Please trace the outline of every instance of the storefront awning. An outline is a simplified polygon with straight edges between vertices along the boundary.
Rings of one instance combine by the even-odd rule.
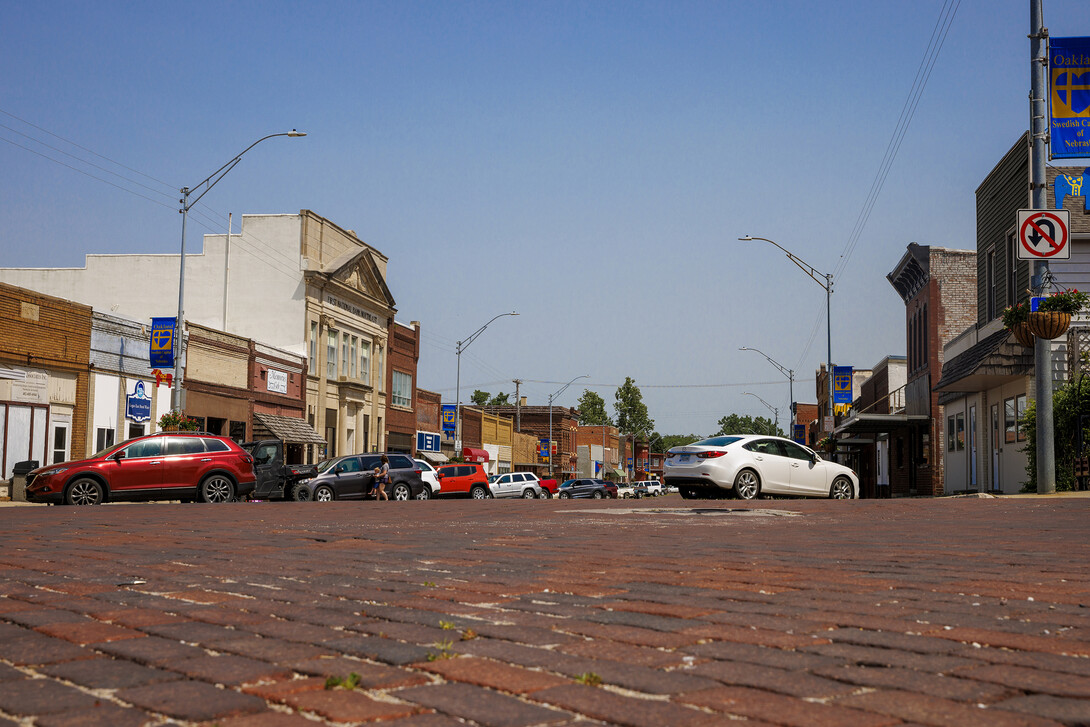
[[[927,426],[931,420],[930,415],[920,414],[915,415],[899,414],[864,414],[854,415],[834,429],[834,435],[843,442],[843,437],[850,434],[873,434],[888,433],[911,426]]]
[[[483,464],[489,462],[489,453],[485,450],[466,447],[463,450],[463,457],[466,462],[479,463]]]
[[[942,393],[983,391],[1031,374],[1034,369],[1034,349],[1028,349],[1013,341],[1009,331],[1002,329],[984,339],[951,359],[946,360],[943,365],[940,380],[934,385],[933,390]]]
[[[253,416],[254,422],[254,440],[269,436],[280,439],[288,443],[318,444],[323,445],[327,442],[310,425],[306,420],[296,417],[289,417],[255,412]]]
[[[444,454],[440,452],[437,452],[418,450],[417,454],[420,458],[424,459],[433,464],[443,464],[449,461],[449,458]]]

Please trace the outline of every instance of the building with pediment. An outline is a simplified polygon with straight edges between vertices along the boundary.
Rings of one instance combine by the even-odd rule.
[[[293,214],[243,215],[240,234],[205,234],[202,246],[193,245],[185,260],[185,321],[253,340],[256,344],[307,357],[305,421],[327,444],[308,447],[308,458],[385,449],[384,426],[387,404],[386,373],[389,332],[397,309],[386,281],[387,257],[349,231],[309,210]],[[0,281],[91,306],[94,310],[142,321],[178,313],[179,254],[90,254],[82,268],[1,268]]]

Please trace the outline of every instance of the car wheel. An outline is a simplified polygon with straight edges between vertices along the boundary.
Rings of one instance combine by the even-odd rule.
[[[105,498],[105,492],[103,487],[98,481],[88,478],[81,478],[73,482],[67,489],[65,495],[65,503],[69,505],[94,505],[101,504]]]
[[[854,495],[854,490],[850,481],[848,478],[842,476],[836,478],[832,484],[829,497],[833,499],[853,499]]]
[[[426,500],[431,499],[432,495],[430,488],[426,486],[424,486],[421,491],[416,497],[415,499],[420,500]]]
[[[407,501],[413,498],[410,486],[405,483],[398,483],[393,486],[391,494],[391,499],[398,501]]]
[[[482,500],[484,499],[488,499],[489,495],[487,490],[483,487],[478,485],[471,488],[470,494],[472,499]]]
[[[743,500],[753,500],[757,498],[760,493],[760,480],[756,472],[750,469],[744,469],[738,473],[735,479],[733,490],[736,497]]]
[[[203,501],[209,503],[221,503],[230,502],[235,496],[234,486],[231,480],[227,477],[223,475],[211,475],[202,481],[200,487],[200,494]]]
[[[595,490],[592,496],[594,500],[595,499],[603,499],[603,494],[601,490]]]
[[[522,496],[523,499],[535,499],[536,495],[532,489],[527,488],[523,491]]]
[[[566,492],[563,492],[559,493],[558,498],[563,499],[570,499],[571,495]]]
[[[541,495],[541,499],[550,499],[552,498],[552,494],[550,491],[543,489]]]
[[[313,500],[319,502],[329,502],[334,500],[335,498],[333,489],[327,485],[321,485],[315,489],[313,493]]]
[[[312,500],[312,493],[309,487],[302,484],[298,484],[293,487],[291,494],[291,499],[295,501],[304,502]]]

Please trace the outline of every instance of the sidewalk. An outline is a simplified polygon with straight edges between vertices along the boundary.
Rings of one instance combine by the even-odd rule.
[[[958,498],[872,501],[687,501],[674,497],[623,501],[444,501],[372,503],[263,503],[1,510],[0,522],[0,725],[218,725],[222,727],[326,727],[375,721],[396,727],[508,726],[617,724],[635,727],[670,725],[1031,725],[1086,724],[1090,719],[1090,551],[1085,497]]]

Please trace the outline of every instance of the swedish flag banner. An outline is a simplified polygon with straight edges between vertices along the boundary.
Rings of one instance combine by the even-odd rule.
[[[176,321],[176,317],[152,318],[152,327],[150,337],[150,347],[149,354],[150,368],[174,368],[174,336]]]
[[[833,404],[851,404],[853,399],[853,367],[849,366],[833,366]]]
[[[1049,38],[1049,74],[1051,119],[1050,124],[1051,158],[1079,158],[1090,157],[1090,37],[1068,37],[1064,38]]]

